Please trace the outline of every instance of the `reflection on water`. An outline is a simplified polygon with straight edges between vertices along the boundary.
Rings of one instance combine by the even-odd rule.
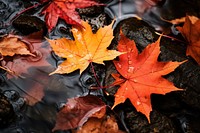
[[[144,15],[151,10],[157,5],[159,1],[147,0],[113,0],[112,2],[108,3],[108,4],[105,9],[105,12],[112,18],[116,17],[117,19],[117,21],[114,27],[116,26],[118,22],[127,18],[134,17],[143,18]]]
[[[105,12],[112,18],[116,17],[118,19],[117,20],[114,26],[115,27],[120,21],[130,17],[139,17],[141,18],[152,26],[157,30],[163,31],[164,30],[170,30],[165,28],[169,28],[170,24],[162,20],[163,18],[169,20],[171,20],[177,18],[182,17],[189,13],[198,16],[200,16],[199,11],[200,13],[199,5],[200,7],[200,1],[196,0],[168,0],[111,0],[113,1],[109,2],[105,9]],[[182,10],[177,10],[177,9],[181,9]]]
[[[18,117],[17,118],[15,123],[8,128],[1,130],[0,128],[0,132],[4,133],[13,132],[17,130],[21,133],[28,132],[37,133],[39,132],[44,133],[50,133],[55,123],[55,119],[56,113],[68,99],[73,97],[87,95],[89,92],[88,88],[92,85],[96,85],[92,75],[90,71],[85,71],[80,77],[79,71],[76,71],[70,74],[65,75],[61,75],[57,74],[49,76],[49,73],[52,72],[52,67],[32,67],[28,70],[28,74],[23,74],[23,78],[16,77],[8,80],[4,80],[4,84],[1,87],[7,97],[12,97],[17,94],[16,98],[11,98],[15,100],[10,100]],[[48,57],[48,62],[55,62],[52,64],[56,65],[56,61],[54,56]],[[101,91],[90,92],[96,95],[102,95]],[[97,73],[101,78],[98,79],[100,80],[103,78]],[[87,80],[91,80],[92,78],[92,82]]]
[[[51,129],[54,127],[55,121],[56,112],[60,109],[67,100],[69,98],[77,96],[87,95],[91,86],[97,86],[94,76],[90,69],[87,69],[80,77],[79,70],[67,75],[62,75],[56,74],[51,76],[47,75],[64,59],[62,59],[52,54],[45,59],[52,65],[49,67],[44,66],[42,67],[32,67],[28,70],[28,74],[22,75],[26,78],[20,78],[20,77],[8,79],[1,73],[0,81],[0,85],[3,92],[9,99],[14,108],[17,118],[8,128],[0,129],[0,133],[51,133]],[[105,8],[105,12],[112,18],[116,17],[117,21],[115,24],[115,26],[122,20],[131,17],[136,16],[140,17],[159,30],[163,30],[165,27],[170,26],[165,22],[161,21],[161,17],[171,19],[175,16],[184,16],[187,10],[199,10],[198,8],[192,9],[188,9],[188,1],[186,0],[183,1],[179,0],[174,1],[172,0],[161,0],[163,1],[155,0],[111,0]],[[15,0],[0,0],[0,35],[8,33],[13,30],[12,26],[8,24],[12,17],[14,17],[18,11],[24,9],[24,6],[22,0],[17,1]],[[64,22],[60,21],[54,31],[49,34],[49,37],[52,38],[65,37],[70,38],[69,27]],[[99,68],[95,68],[99,80],[102,85],[105,74],[105,68],[97,67]],[[92,92],[95,95],[102,95],[101,90]],[[183,9],[187,9],[179,12],[176,11],[176,8]]]

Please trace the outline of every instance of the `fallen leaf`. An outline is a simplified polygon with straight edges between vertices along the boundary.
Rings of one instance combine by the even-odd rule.
[[[120,87],[115,95],[115,102],[112,108],[113,108],[117,105],[124,102],[128,98],[137,110],[138,111],[144,114],[147,118],[150,123],[150,113],[152,110],[150,96],[152,93],[159,94],[165,94],[169,92],[174,91],[181,90],[174,86],[173,83],[162,77],[162,76],[167,74],[171,72],[181,64],[184,62],[158,62],[157,59],[160,52],[160,37],[157,42],[154,43],[149,45],[139,54],[135,44],[134,41],[130,40],[123,35],[123,33],[121,33],[121,37],[119,41],[118,48],[119,51],[128,52],[125,54],[123,54],[119,56],[119,61],[114,61],[114,64],[117,70],[121,75],[122,76],[124,81],[120,86]],[[116,77],[118,83],[120,76]]]
[[[28,106],[29,105],[33,105],[38,102],[43,98],[44,94],[44,87],[48,86],[49,79],[49,75],[48,75],[53,69],[53,67],[48,61],[51,55],[51,49],[48,42],[43,38],[42,31],[40,31],[24,37],[18,38],[21,41],[27,46],[30,51],[30,53],[34,54],[34,56],[27,56],[18,55],[14,56],[11,58],[4,58],[1,62],[2,67],[3,67],[11,71],[11,73],[7,73],[7,77],[9,80],[5,81],[9,83],[10,83],[16,87],[23,97],[26,98]],[[17,78],[13,78],[13,76],[17,76]]]
[[[104,116],[106,112],[106,106],[104,102],[99,98],[96,96],[89,95],[87,96],[81,97],[68,99],[68,101],[64,107],[59,111],[57,115],[56,124],[52,131],[59,130],[64,130],[73,129],[81,126],[87,121],[89,117],[95,117],[100,118]],[[95,113],[98,113],[98,115],[95,115]]]
[[[85,28],[75,27],[72,28],[72,32],[75,40],[71,40],[64,38],[59,39],[55,40],[48,40],[55,53],[59,56],[63,58],[68,58],[64,62],[59,65],[57,69],[53,72],[50,74],[59,73],[61,74],[70,73],[78,69],[80,69],[80,73],[82,73],[88,66],[91,62],[97,63],[100,64],[104,64],[103,61],[111,60],[113,59],[122,53],[115,50],[107,50],[107,48],[110,44],[113,38],[112,22],[110,25],[109,25],[99,29],[96,33],[93,33],[90,26],[87,22],[82,21],[82,23]]]
[[[199,65],[200,65],[200,21],[199,19],[195,21],[192,21],[190,17],[187,16],[184,24],[183,27],[177,27],[177,28],[181,33],[186,40],[188,41],[187,52],[186,50],[186,55],[189,55],[194,58]]]
[[[80,129],[72,131],[74,132],[72,133],[124,133],[123,131],[119,130],[118,124],[117,123],[114,117],[115,116],[107,116],[106,118],[106,116],[100,119],[96,118],[90,118]]]
[[[0,54],[3,56],[13,56],[18,54],[19,55],[29,55],[33,56],[35,55],[31,53],[28,49],[27,45],[21,40],[20,39],[19,37],[13,35],[9,35],[4,37],[0,40]]]
[[[80,17],[78,13],[75,9],[78,8],[83,8],[92,6],[97,5],[104,5],[98,3],[93,0],[52,0],[48,5],[47,7],[42,10],[42,14],[46,15],[45,16],[45,19],[47,26],[50,32],[54,27],[55,27],[59,18],[60,18],[66,21],[66,23],[74,25],[81,25],[81,21]],[[47,0],[41,0],[41,2],[47,2]]]
[[[186,17],[183,17],[175,19],[171,20],[168,20],[161,18],[162,20],[170,23],[176,25],[177,24],[184,23],[186,19]],[[199,19],[195,16],[188,16],[192,23],[193,24]]]
[[[15,73],[15,75],[19,76],[24,73],[28,74],[29,67],[30,68],[42,67],[47,66],[53,68],[50,63],[48,63],[47,59],[50,55],[51,57],[51,49],[47,41],[43,42],[42,41],[40,37],[40,33],[39,32],[30,35],[26,37],[21,38],[21,40],[27,44],[29,46],[30,50],[31,53],[35,55],[33,56],[16,56],[11,59],[13,60],[5,60],[1,61],[1,65],[9,70],[10,70]],[[9,79],[13,77],[13,75],[9,75],[9,73],[7,76]]]

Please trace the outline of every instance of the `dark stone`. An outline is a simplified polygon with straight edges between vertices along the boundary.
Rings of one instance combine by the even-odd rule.
[[[158,35],[155,34],[154,29],[153,27],[149,26],[146,22],[139,20],[136,18],[129,18],[125,20],[120,22],[117,26],[114,32],[114,34],[115,32],[117,37],[121,28],[123,32],[129,39],[134,40],[140,52],[141,51],[149,44],[157,40],[158,36]]]
[[[81,18],[85,21],[86,21],[91,25],[93,33],[94,32],[96,32],[100,27],[104,27],[103,26],[108,24],[107,17],[107,15],[103,13],[104,14],[101,14],[95,17],[90,17],[82,15]]]
[[[13,110],[12,104],[10,103],[6,96],[3,95],[3,93],[0,93],[0,128],[1,128],[6,126],[14,120],[15,114]]]
[[[127,128],[130,133],[177,133],[177,130],[172,120],[165,115],[166,114],[161,113],[155,109],[151,113],[150,120],[151,118],[151,123],[149,123],[146,117],[141,113],[136,111],[136,110],[131,104],[129,100],[128,100],[123,104],[125,105],[120,105],[117,107],[115,108],[118,110],[123,110],[124,112],[124,116],[123,118]]]
[[[79,14],[92,17],[97,16],[103,12],[103,6],[90,6],[92,7],[83,8],[79,8],[75,9],[77,10]]]
[[[23,34],[26,35],[39,31],[43,30],[43,32],[46,32],[47,31],[45,23],[40,19],[39,18],[35,16],[21,15],[16,19],[14,20],[12,24],[13,24],[14,28],[15,28]]]

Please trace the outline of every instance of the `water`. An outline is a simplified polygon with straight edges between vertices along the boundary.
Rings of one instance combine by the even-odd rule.
[[[171,0],[113,0],[108,3],[108,4],[105,9],[105,11],[111,18],[115,18],[117,19],[115,24],[114,27],[116,27],[118,23],[125,19],[130,17],[134,17],[139,18],[145,21],[154,28],[159,31],[163,31],[167,33],[171,32],[171,24],[168,23],[163,21],[163,19],[170,20],[183,17],[189,12],[194,15],[199,16],[200,16],[199,11],[198,5],[200,5],[198,1],[194,0],[193,1],[187,0],[175,0],[177,1]],[[182,9],[180,10],[176,11],[178,10],[176,9]]]
[[[3,92],[5,96],[7,96],[14,109],[16,116],[16,118],[14,122],[6,128],[0,130],[1,133],[50,133],[55,124],[55,117],[57,112],[69,98],[86,95],[89,93],[88,89],[98,85],[92,72],[89,67],[80,77],[79,70],[67,75],[62,75],[56,74],[51,76],[47,75],[54,70],[63,59],[58,57],[54,53],[49,53],[48,58],[44,57],[50,65],[42,67],[34,66],[28,69],[28,74],[22,74],[23,77],[19,77],[15,78],[7,79],[5,73],[1,70],[1,80],[0,85]],[[156,1],[146,0],[114,0],[109,2],[105,8],[105,12],[112,18],[116,18],[117,20],[114,26],[115,28],[118,23],[127,18],[132,17],[140,17],[158,30],[163,31],[167,29],[169,30],[171,25],[166,22],[161,21],[161,15],[164,19],[168,14],[172,16],[170,11],[172,11],[177,15],[175,16],[180,16],[184,14],[184,12],[177,13],[174,7],[178,5],[178,0],[175,2],[171,0]],[[19,10],[23,10],[27,5],[32,5],[37,3],[33,1],[28,2],[21,0],[16,1],[14,0],[0,0],[0,35],[4,35],[8,33],[18,33],[9,22],[18,12]],[[46,35],[48,37],[53,39],[63,37],[72,38],[70,31],[70,26],[63,21],[59,21],[57,26],[51,33]],[[105,75],[105,67],[100,65],[94,65],[99,81],[102,86]],[[96,95],[102,95],[102,91],[100,90],[90,92]],[[47,42],[43,39],[42,43],[44,47],[49,47]],[[32,15],[39,17],[39,13],[35,11]],[[180,123],[186,119],[179,118]],[[182,4],[178,6],[184,7]],[[41,51],[42,53],[46,51]],[[184,126],[183,124],[180,126]]]
[[[157,14],[155,15],[154,13],[150,15],[149,13],[155,10],[157,10],[158,6],[158,2],[159,4],[163,4],[164,2],[164,0],[160,1],[152,0],[113,0],[112,2],[108,3],[107,8],[106,6],[105,11],[111,18],[115,18],[115,16],[117,20],[114,26],[115,27],[121,21],[127,18],[134,17],[148,21],[148,20],[153,18],[153,20],[157,22],[156,18]],[[152,22],[154,21],[150,21],[148,22]]]
[[[89,93],[95,95],[102,95],[102,91],[98,90],[89,92],[89,88],[93,86],[98,86],[92,72],[90,68],[85,71],[80,75],[79,70],[67,75],[63,75],[55,74],[49,77],[49,75],[63,60],[54,54],[50,51],[48,51],[50,45],[43,39],[41,43],[38,37],[38,41],[36,38],[30,45],[33,45],[36,49],[38,53],[38,56],[27,59],[26,57],[22,59],[20,58],[16,58],[15,62],[20,62],[20,65],[15,64],[15,66],[21,68],[23,64],[26,66],[28,62],[32,67],[29,68],[26,73],[20,74],[20,77],[13,77],[9,76],[9,80],[6,76],[6,73],[2,71],[1,74],[1,86],[2,92],[9,100],[13,107],[16,117],[13,123],[12,123],[7,127],[0,130],[1,133],[50,133],[55,124],[56,114],[61,107],[65,104],[68,98],[87,95]],[[0,34],[3,35],[10,33],[19,33],[13,27],[10,23],[11,20],[19,11],[24,9],[26,5],[23,1],[7,0],[1,0],[0,3],[0,20],[2,20],[0,23]],[[53,39],[63,37],[72,38],[72,37],[69,31],[69,26],[64,23],[63,21],[59,21],[57,27],[47,36]],[[94,64],[97,75],[99,80],[102,85],[103,82],[103,76],[105,76],[104,68],[102,68]],[[49,65],[40,67],[37,63],[43,63],[45,60]],[[34,2],[27,2],[29,6],[35,4]],[[38,12],[34,12],[34,16],[39,16]],[[36,45],[41,44],[41,49]],[[12,67],[12,62],[8,62],[11,64]],[[12,68],[15,69],[19,70],[16,68]]]

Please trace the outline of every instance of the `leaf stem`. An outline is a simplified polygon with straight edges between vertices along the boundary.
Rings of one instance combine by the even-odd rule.
[[[91,61],[90,65],[91,63],[91,68],[94,75],[96,81],[99,87],[98,89],[102,89],[102,87],[100,83],[96,73],[93,65]]]

